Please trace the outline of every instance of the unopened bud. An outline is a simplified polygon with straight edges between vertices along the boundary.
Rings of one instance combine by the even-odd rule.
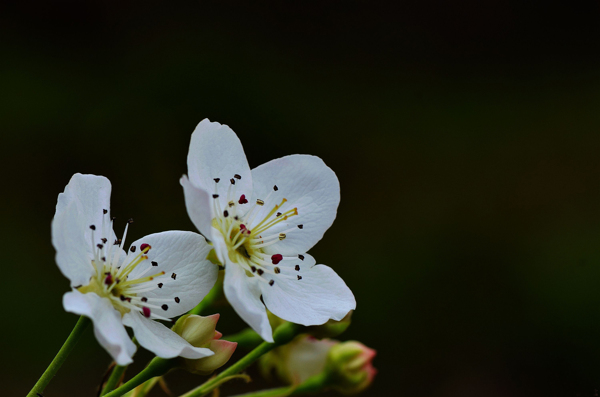
[[[356,341],[350,341],[334,345],[329,351],[327,359],[326,370],[329,374],[330,382],[331,387],[345,394],[352,394],[359,393],[370,385],[377,372],[373,366],[372,361],[376,354],[375,350],[371,349]]]
[[[316,339],[311,336],[305,334],[297,336],[294,340],[287,344],[273,350],[262,357],[259,362],[259,367],[263,375],[268,378],[274,372],[283,381],[290,384],[298,384],[303,382],[313,376],[322,373],[324,370],[328,353],[332,346],[340,342],[329,340],[320,340]]]
[[[207,348],[214,352],[214,355],[198,359],[183,359],[183,367],[194,374],[207,375],[227,363],[237,346],[237,343],[221,340],[219,338],[223,335],[215,329],[220,315],[216,314],[205,317],[190,314],[180,317],[172,329],[174,331],[193,346]]]

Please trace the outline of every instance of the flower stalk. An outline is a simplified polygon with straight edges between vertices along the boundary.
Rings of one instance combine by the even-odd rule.
[[[124,373],[128,366],[123,366],[115,365],[111,372],[111,373],[102,390],[100,396],[104,396],[111,391],[113,391],[120,381]]]
[[[177,365],[177,359],[163,359],[159,357],[156,357],[151,360],[147,367],[127,382],[118,388],[104,395],[106,397],[119,397],[132,390],[138,386],[151,379],[165,374]]]
[[[81,316],[65,342],[53,360],[28,394],[27,397],[36,397],[41,394],[56,374],[74,347],[85,329],[86,329],[90,322],[88,318]]]
[[[310,378],[298,386],[289,386],[252,392],[234,396],[231,397],[284,397],[304,394],[307,393],[315,393],[323,390],[329,385],[330,381],[329,377],[327,373],[321,373]]]
[[[233,376],[241,372],[268,352],[277,347],[288,343],[297,335],[301,332],[302,327],[292,323],[285,323],[275,330],[273,343],[263,342],[257,347],[237,362],[213,378],[196,388],[179,397],[200,397],[213,390],[221,384],[223,379]]]

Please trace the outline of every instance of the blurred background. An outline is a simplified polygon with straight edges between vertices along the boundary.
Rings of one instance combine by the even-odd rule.
[[[354,291],[358,304],[351,327],[341,338],[356,339],[377,350],[378,378],[366,396],[454,397],[595,396],[600,385],[600,9],[599,2],[527,3],[497,0],[445,2],[411,0],[377,4],[355,1],[291,2],[192,2],[168,5],[157,2],[24,2],[0,4],[0,162],[3,184],[0,207],[4,313],[0,334],[2,395],[25,396],[51,360],[77,320],[62,309],[61,297],[70,287],[56,266],[49,232],[57,197],[75,172],[106,175],[113,183],[112,211],[123,223],[116,226],[118,235],[129,217],[135,218],[131,238],[170,229],[195,230],[186,213],[179,177],[185,172],[190,133],[203,117],[230,125],[243,141],[251,167],[287,154],[308,153],[320,156],[338,174],[343,191],[337,221],[311,253],[322,263],[332,266]],[[93,396],[110,361],[89,330],[45,393],[46,397]],[[184,392],[201,381],[190,375],[177,373],[167,379],[173,391]],[[244,327],[231,310],[223,307],[219,329],[227,335]],[[239,392],[247,387],[234,382],[222,389],[222,396]],[[150,357],[142,351],[129,377]],[[251,388],[268,387],[258,379]]]

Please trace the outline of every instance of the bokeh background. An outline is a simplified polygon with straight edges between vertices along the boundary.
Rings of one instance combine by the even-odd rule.
[[[77,319],[62,310],[61,297],[69,285],[54,263],[49,231],[57,196],[75,172],[105,175],[113,182],[113,212],[120,220],[135,218],[131,238],[170,229],[195,230],[186,213],[179,178],[185,171],[189,137],[196,124],[205,117],[230,125],[242,139],[251,167],[290,153],[308,153],[320,156],[338,174],[343,191],[337,221],[311,253],[338,271],[355,293],[358,303],[353,325],[341,338],[359,340],[376,349],[379,375],[367,396],[453,397],[596,396],[600,383],[600,14],[599,2],[527,3],[497,0],[444,2],[410,0],[376,4],[358,1],[290,2],[189,2],[183,4],[152,2],[22,2],[0,4],[0,162],[3,178],[0,211],[3,317],[0,331],[2,395],[24,396],[54,356]],[[110,361],[89,330],[45,393],[47,397],[92,396]],[[173,391],[181,393],[200,381],[191,375],[176,374],[168,379]],[[244,326],[228,308],[222,308],[221,332],[235,332]],[[235,382],[221,390],[228,396],[245,388]],[[149,356],[141,352],[135,368],[140,368]],[[269,386],[258,379],[251,388]]]

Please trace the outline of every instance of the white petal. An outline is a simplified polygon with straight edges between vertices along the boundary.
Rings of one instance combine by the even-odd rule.
[[[250,170],[241,142],[235,133],[226,125],[204,119],[198,125],[192,135],[187,161],[189,178],[193,185],[202,188],[211,194],[218,193],[222,208],[227,201],[227,192],[230,185],[230,179],[237,175],[241,176],[241,180],[235,179],[236,195],[235,199],[239,199],[240,195],[245,194],[248,198],[251,194],[252,184],[252,178]],[[218,185],[218,192],[215,192],[215,183],[214,178],[220,178]]]
[[[244,270],[234,263],[229,263],[225,269],[224,289],[225,295],[237,314],[267,342],[273,342],[271,325],[269,323],[265,308],[260,299],[260,289],[253,278],[247,276]]]
[[[351,310],[355,309],[356,305],[354,296],[343,280],[329,267],[324,265],[317,265],[312,267],[305,266],[297,274],[302,276],[301,280],[275,276],[271,278],[275,280],[273,286],[261,284],[262,295],[266,306],[273,314],[285,320],[306,326],[323,324],[330,319],[341,320]],[[310,256],[305,254],[305,261],[314,260]],[[286,271],[281,274],[293,274]]]
[[[169,329],[159,322],[148,319],[144,317],[137,311],[131,311],[123,316],[123,323],[132,328],[137,339],[140,345],[162,358],[168,359],[180,356],[185,358],[196,359],[210,356],[214,354],[212,351],[206,348],[198,348],[193,346],[174,332]]]
[[[277,204],[284,198],[288,200],[278,211],[283,213],[294,208],[298,208],[298,214],[268,229],[264,235],[272,235],[291,228],[294,229],[286,233],[286,239],[268,247],[265,251],[271,253],[279,253],[285,255],[292,255],[307,251],[315,245],[334,221],[340,198],[340,189],[338,180],[334,172],[318,157],[306,155],[291,155],[268,162],[252,170],[252,176],[254,184],[253,200],[263,199],[277,186],[278,190],[274,191],[268,203],[264,205],[261,212],[255,219],[254,224],[258,223]],[[296,227],[302,224],[302,230]]]
[[[189,181],[188,177],[184,175],[180,180],[180,184],[183,186],[187,212],[190,218],[198,230],[211,241],[213,240],[213,233],[212,220],[215,216],[212,209],[213,204],[212,202],[213,198],[208,192],[201,188],[196,187]]]
[[[88,317],[93,321],[94,329],[94,333],[98,341],[109,353],[117,363],[119,365],[127,365],[133,362],[132,357],[136,350],[136,347],[129,337],[122,323],[120,314],[107,299],[100,297],[94,293],[82,294],[75,290],[67,293],[63,297],[63,305],[66,311],[81,315]]]
[[[133,258],[139,254],[141,244],[148,244],[152,247],[147,253],[148,259],[140,263],[130,275],[128,280],[135,280],[138,274],[150,268],[142,277],[152,276],[163,271],[167,274],[148,282],[157,284],[163,282],[163,288],[157,288],[152,291],[138,294],[150,298],[163,298],[168,301],[154,304],[160,305],[167,304],[169,308],[165,311],[161,309],[157,314],[170,318],[183,314],[197,305],[206,295],[216,282],[218,274],[218,266],[212,263],[206,259],[212,248],[200,234],[184,231],[170,231],[148,235],[132,243],[137,248],[133,254],[129,249],[128,258],[125,263],[129,263]],[[179,297],[180,303],[175,303],[175,297]],[[153,260],[159,266],[152,266]],[[174,273],[176,278],[171,278]]]
[[[109,180],[103,176],[75,174],[71,179],[64,192],[59,194],[55,216],[52,222],[52,242],[56,250],[56,261],[62,273],[71,280],[71,287],[87,284],[94,271],[91,265],[92,255],[92,232],[90,225],[97,227],[94,233],[95,239],[94,245],[104,237],[110,239],[114,238],[110,225],[106,222],[104,231],[102,227],[103,210],[109,211],[111,187]],[[107,213],[105,220],[111,219]]]

